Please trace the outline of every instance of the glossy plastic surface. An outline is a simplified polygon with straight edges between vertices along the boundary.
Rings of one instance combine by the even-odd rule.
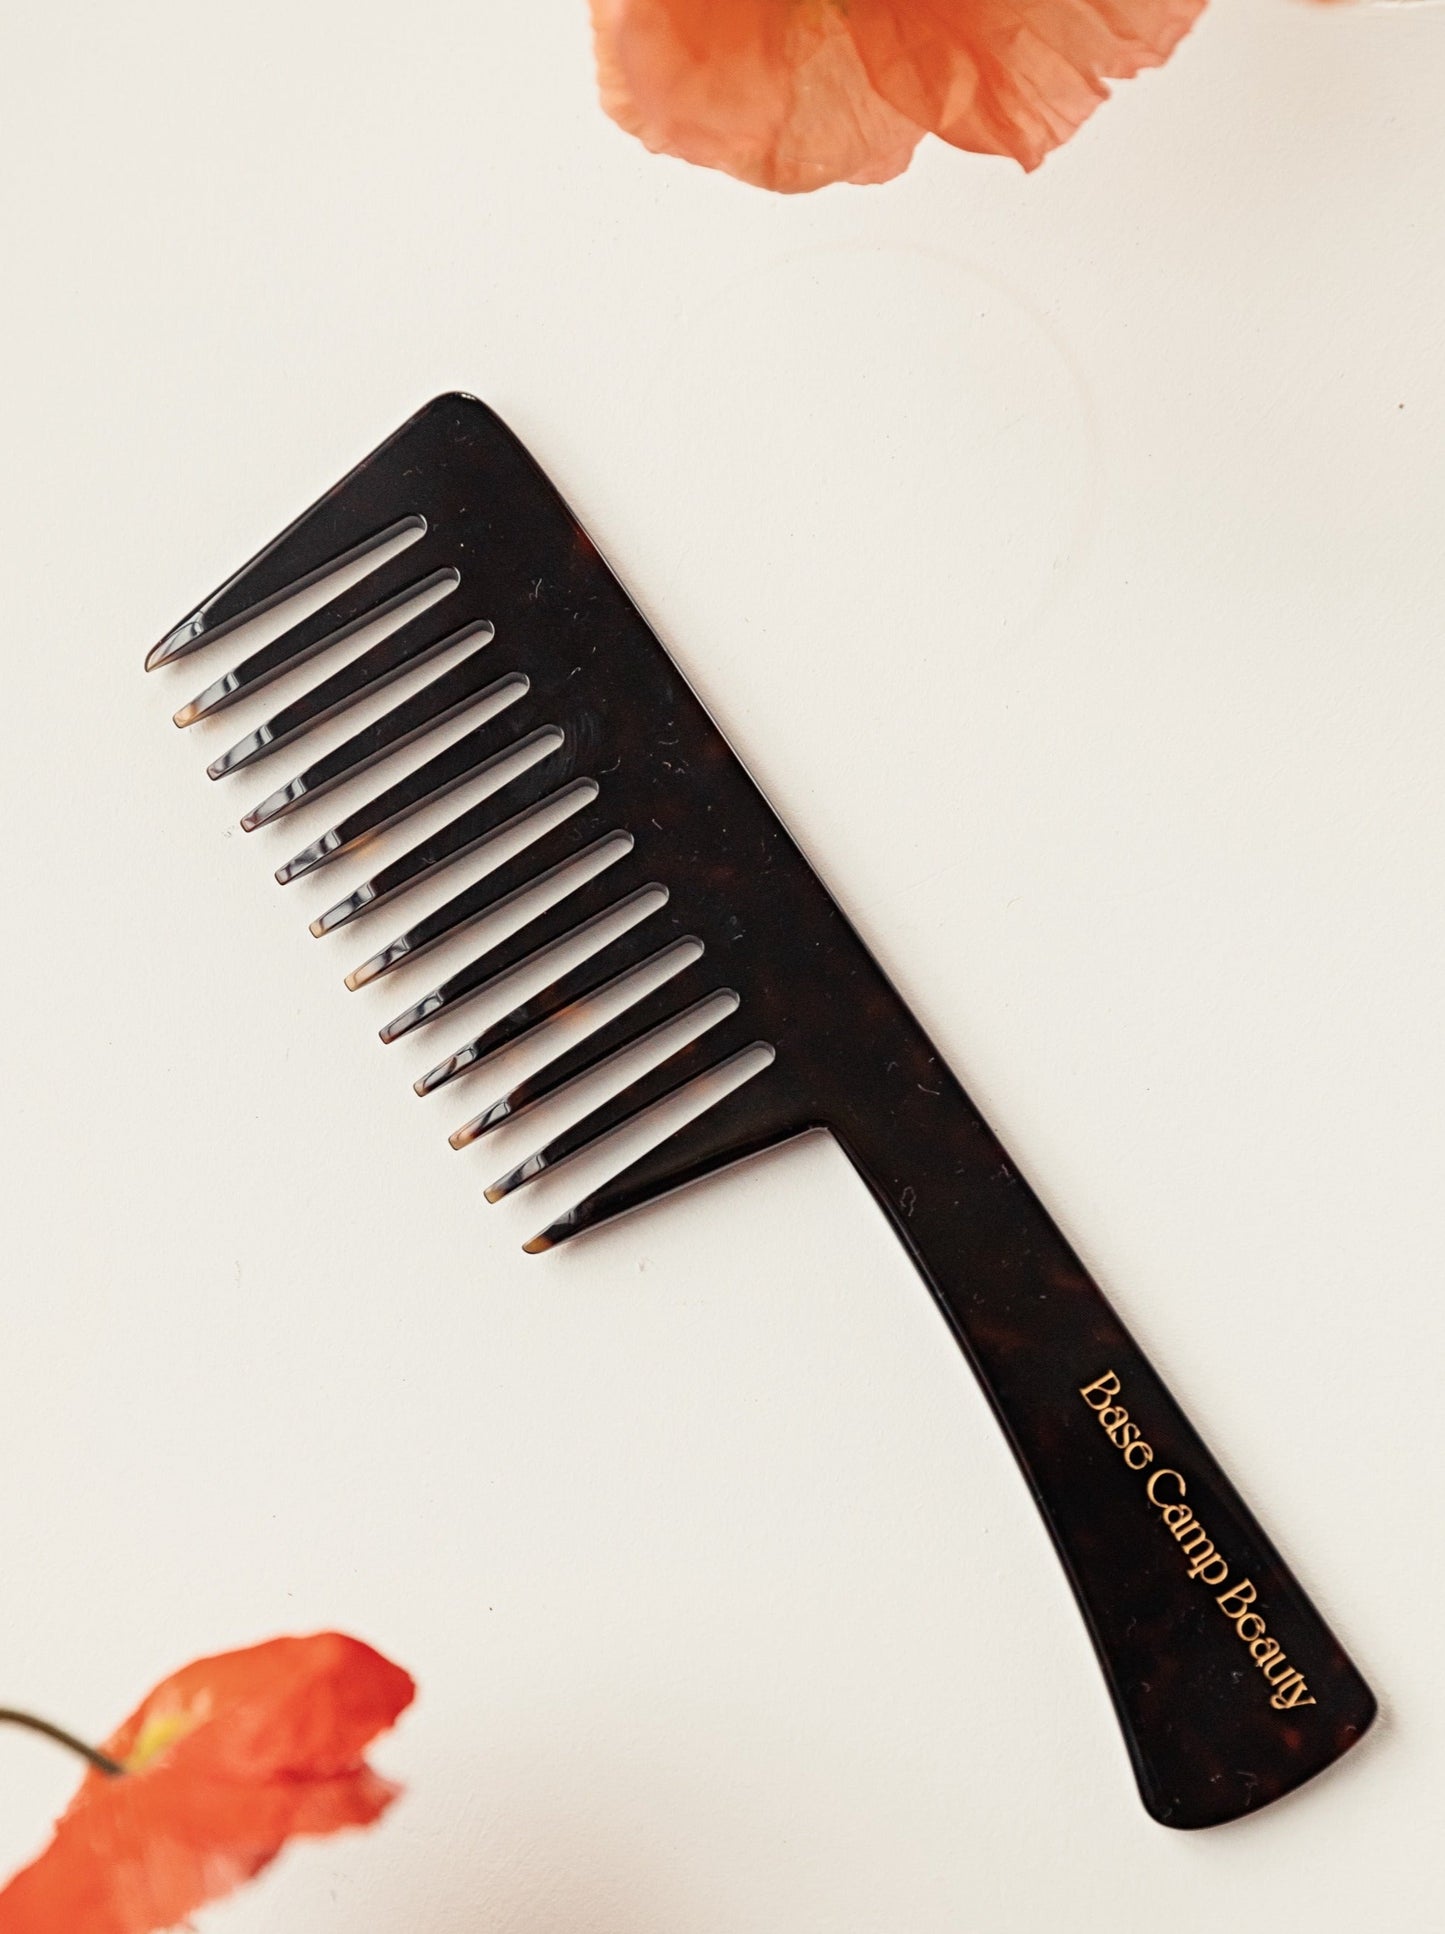
[[[529,804],[580,778],[597,781],[598,796],[516,858],[375,952],[352,977],[359,984],[463,928],[537,878],[624,832],[632,845],[599,875],[395,1019],[386,1039],[453,1013],[481,988],[626,903],[640,911],[636,926],[443,1062],[417,1088],[428,1093],[559,1013],[572,1015],[627,968],[695,935],[705,951],[667,991],[606,1026],[546,1075],[548,1093],[564,1087],[685,1006],[725,986],[739,996],[736,1009],[493,1186],[513,1189],[708,1072],[732,1068],[757,1043],[773,1050],[769,1065],[583,1200],[527,1246],[541,1251],[678,1186],[813,1127],[830,1130],[846,1150],[923,1275],[1006,1432],[1073,1586],[1111,1689],[1146,1808],[1169,1826],[1206,1827],[1258,1809],[1331,1764],[1365,1732],[1376,1710],[1368,1687],[546,477],[494,413],[469,396],[444,396],[428,406],[170,633],[147,663],[171,662],[405,526],[425,525],[420,541],[250,661],[247,688],[292,667],[413,591],[455,575],[452,592],[247,739],[219,771],[248,766],[436,652],[473,636],[484,642],[436,685],[268,800],[252,824],[343,778],[512,679],[527,685],[496,721],[310,846],[279,877],[294,878],[330,863],[373,825],[392,823],[530,735],[558,727],[563,739],[510,798],[507,790],[337,905],[349,921],[436,872]],[[177,716],[183,724],[229,699],[225,678]],[[517,1090],[495,1118],[522,1111],[537,1095]],[[643,889],[657,883],[668,897],[651,911]]]

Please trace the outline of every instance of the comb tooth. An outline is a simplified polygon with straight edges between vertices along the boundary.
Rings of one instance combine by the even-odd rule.
[[[739,1032],[739,1010],[735,1010],[565,1130],[485,1189],[487,1200],[494,1203],[544,1172],[558,1167],[683,1090],[700,1076],[721,1071],[756,1048],[767,1050],[768,1044],[755,1041],[739,1047],[733,1045]]]
[[[341,821],[302,850],[275,872],[278,883],[285,884],[311,871],[444,796],[468,779],[485,777],[489,771],[531,748],[547,744],[549,753],[561,748],[566,738],[559,727],[542,727],[517,740],[507,741],[512,720],[492,718],[468,732]]]
[[[473,1143],[506,1120],[521,1115],[627,1051],[650,1042],[667,1029],[717,1004],[719,1021],[738,1006],[738,996],[726,989],[693,1000],[689,986],[677,987],[676,980],[685,978],[685,969],[679,967],[678,973],[568,1050],[555,1057],[453,1133],[448,1139],[456,1150]]]
[[[616,885],[608,872],[590,879],[495,946],[488,949],[378,1031],[383,1042],[390,1044],[424,1023],[491,989],[511,974],[535,966],[554,948],[567,940],[580,938],[620,913],[636,908],[638,925],[643,923],[666,902],[667,888],[654,881],[615,898]],[[645,905],[655,894],[663,897],[657,908]]]
[[[285,786],[272,793],[242,817],[240,824],[248,832],[291,810],[303,800],[312,800],[363,772],[383,758],[443,724],[469,706],[499,700],[510,706],[526,693],[531,682],[519,672],[486,681],[489,655],[484,645],[320,759]]]
[[[434,431],[491,429],[495,419],[476,400],[454,393],[430,401],[194,609],[147,653],[147,671],[180,657],[407,531],[425,532],[429,525],[421,501],[424,479],[436,477]],[[409,501],[414,508],[399,517],[386,511]],[[433,461],[417,462],[418,448]]]
[[[604,997],[625,980],[686,951],[700,958],[704,944],[694,935],[682,933],[682,914],[669,910],[661,932],[654,924],[664,910],[660,909],[550,984],[438,1064],[413,1084],[419,1097],[433,1093],[506,1048],[518,1044],[553,1020],[568,1018],[581,1003],[595,996]],[[665,933],[680,936],[659,947]]]
[[[582,780],[548,793],[557,776],[545,759],[461,813],[333,905],[311,923],[311,932],[318,938],[346,924],[364,909],[380,906],[485,844],[490,838],[499,838],[553,804],[574,798],[579,806],[598,795],[595,781]]]
[[[174,714],[174,723],[182,728],[216,713],[265,686],[283,672],[300,666],[325,649],[445,581],[460,582],[455,569],[436,569],[425,575],[425,559],[410,547],[224,674]]]
[[[779,1109],[774,1092],[755,1086],[755,1076],[765,1070],[760,1066],[755,1073],[604,1183],[522,1246],[527,1253],[539,1254],[702,1177],[792,1138],[806,1129],[807,1121]]]
[[[364,695],[383,686],[446,647],[463,643],[469,636],[490,635],[491,628],[484,619],[460,620],[452,599],[443,599],[399,627],[287,706],[212,762],[206,771],[215,780],[277,750],[313,726],[319,725]]]
[[[310,508],[205,599],[149,650],[144,665],[148,671],[173,661],[222,636],[244,620],[262,613],[289,596],[411,530],[426,531],[426,519],[415,514],[380,522],[374,501],[353,500],[348,487],[361,470],[375,463],[375,454]]]
[[[555,878],[581,860],[611,854],[603,863],[610,866],[630,852],[634,843],[631,835],[618,828],[590,841],[600,818],[597,814],[585,810],[436,909],[345,976],[345,983],[352,992],[389,972],[405,960],[414,959],[486,914],[505,909],[510,903]],[[560,844],[563,857],[543,870],[537,870],[537,846],[553,847]],[[560,801],[572,790],[580,794],[588,781],[555,796]]]

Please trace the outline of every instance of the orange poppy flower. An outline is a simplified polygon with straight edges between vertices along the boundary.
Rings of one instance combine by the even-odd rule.
[[[322,1834],[376,1820],[399,1790],[375,1774],[361,1757],[366,1745],[410,1703],[415,1689],[410,1677],[367,1645],[334,1632],[270,1642],[194,1662],[157,1686],[102,1749],[125,1769],[117,1776],[89,1771],[44,1852],[0,1893],[0,1934],[149,1934],[174,1927],[205,1902],[223,1895],[264,1868],[293,1835]]]
[[[607,113],[650,148],[725,171],[762,187],[797,193],[837,181],[880,182],[903,172],[924,132],[971,151],[1011,156],[1030,169],[1072,134],[1108,93],[1104,83],[1163,63],[1202,9],[1205,0],[590,0],[601,91]]]

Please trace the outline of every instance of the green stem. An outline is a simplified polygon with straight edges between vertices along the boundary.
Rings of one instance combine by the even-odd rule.
[[[122,1764],[61,1728],[39,1717],[14,1709],[0,1708],[0,1724],[11,1724],[39,1733],[65,1746],[86,1760],[90,1765],[110,1777],[121,1776],[126,1770]]]

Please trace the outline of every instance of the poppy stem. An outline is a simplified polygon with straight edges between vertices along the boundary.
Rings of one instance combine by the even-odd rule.
[[[86,1760],[90,1765],[110,1777],[124,1775],[125,1769],[121,1763],[61,1728],[39,1717],[14,1709],[0,1708],[0,1724],[11,1724],[39,1733],[65,1746]]]

